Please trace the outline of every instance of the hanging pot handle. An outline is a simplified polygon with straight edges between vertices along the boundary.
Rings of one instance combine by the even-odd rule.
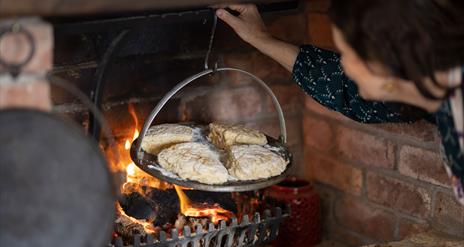
[[[187,78],[178,84],[163,97],[155,107],[147,118],[142,129],[139,137],[136,144],[136,152],[138,157],[141,150],[141,146],[142,140],[155,118],[167,102],[179,91],[187,85],[192,82],[204,76],[215,72],[224,71],[232,71],[241,73],[246,75],[252,78],[255,82],[259,83],[262,88],[270,95],[278,115],[280,127],[280,134],[279,139],[281,143],[286,143],[287,136],[286,129],[285,121],[282,109],[276,97],[270,88],[266,84],[263,80],[248,72],[240,69],[228,67],[224,67],[222,68],[208,69]]]

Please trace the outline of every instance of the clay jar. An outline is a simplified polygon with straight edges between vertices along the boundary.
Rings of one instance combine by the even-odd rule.
[[[296,177],[290,177],[278,184],[270,187],[265,190],[265,196],[271,200],[290,205],[291,209],[291,216],[284,221],[280,228],[278,237],[274,245],[275,246],[309,247],[319,243],[321,239],[321,203],[319,195],[314,190],[310,182]]]

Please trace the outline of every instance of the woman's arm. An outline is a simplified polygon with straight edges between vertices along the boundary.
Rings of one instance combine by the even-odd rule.
[[[299,52],[299,48],[296,46],[279,40],[273,37],[268,33],[259,13],[255,5],[248,5],[232,4],[222,7],[227,7],[238,12],[240,15],[236,17],[231,14],[227,11],[223,9],[218,9],[216,13],[218,17],[232,27],[237,34],[245,41],[276,61],[289,71],[292,72],[294,63]]]
[[[218,17],[232,27],[237,34],[245,41],[255,47],[263,53],[274,59],[288,70],[293,73],[293,78],[303,90],[321,104],[328,108],[339,112],[356,121],[366,123],[400,122],[413,121],[418,118],[407,115],[403,116],[400,112],[403,105],[391,103],[368,101],[362,99],[358,93],[358,89],[355,83],[346,76],[340,65],[340,58],[338,54],[309,45],[298,47],[273,38],[268,32],[255,5],[232,4],[219,7],[227,7],[238,12],[240,16],[235,16],[223,9],[218,9],[217,12]]]

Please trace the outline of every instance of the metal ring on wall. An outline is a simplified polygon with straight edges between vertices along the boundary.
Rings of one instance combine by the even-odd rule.
[[[22,28],[20,24],[13,24],[10,28],[6,28],[0,29],[0,45],[2,40],[5,36],[10,34],[17,35],[24,35],[30,47],[29,52],[24,60],[17,63],[14,63],[6,61],[5,58],[2,58],[1,49],[0,52],[0,66],[4,67],[15,79],[18,76],[24,66],[31,61],[35,53],[35,48],[36,50],[34,39],[30,31],[24,28]]]

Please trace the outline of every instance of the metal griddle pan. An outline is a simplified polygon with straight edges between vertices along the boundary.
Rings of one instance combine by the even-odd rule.
[[[161,180],[181,186],[205,191],[228,192],[234,192],[256,190],[276,184],[286,178],[292,166],[292,156],[285,144],[286,142],[286,128],[283,113],[280,105],[272,90],[267,86],[265,82],[252,74],[243,70],[235,68],[225,67],[223,68],[207,69],[186,79],[178,84],[164,96],[152,111],[145,122],[142,130],[138,139],[134,140],[131,149],[131,158],[138,167],[147,173]],[[279,154],[289,162],[285,171],[281,174],[277,176],[265,179],[242,181],[231,181],[221,184],[210,185],[191,180],[187,180],[167,174],[163,168],[158,164],[156,156],[145,152],[141,147],[142,140],[155,118],[170,98],[187,85],[192,82],[202,77],[213,73],[217,73],[223,71],[231,71],[244,74],[252,79],[256,82],[270,95],[276,110],[278,114],[280,126],[280,137],[277,139],[267,136],[269,146],[273,149],[279,149]]]

